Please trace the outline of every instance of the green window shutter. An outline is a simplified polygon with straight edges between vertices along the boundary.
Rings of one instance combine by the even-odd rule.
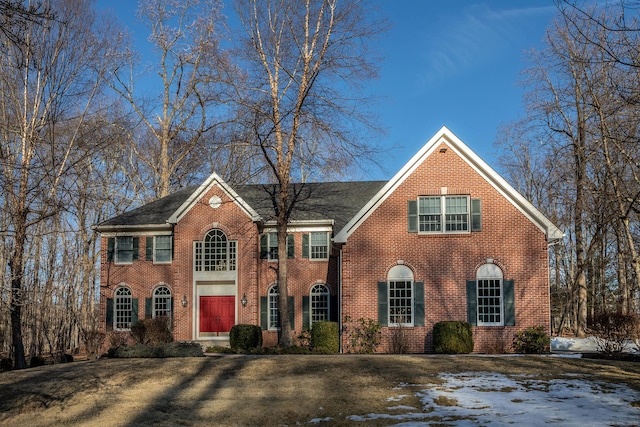
[[[154,239],[153,236],[148,236],[150,237],[146,237],[146,246],[145,250],[146,254],[146,261],[153,261],[153,243]]]
[[[424,287],[424,282],[414,282],[414,317],[413,322],[414,326],[425,326],[425,310]]]
[[[302,296],[302,304],[303,326],[303,330],[305,329],[309,329],[311,325],[310,324],[310,297],[308,296]]]
[[[107,298],[106,301],[106,330],[108,331],[112,331],[113,329],[114,302],[113,298]]]
[[[379,323],[383,326],[388,326],[388,288],[386,280],[385,282],[378,282],[378,319]]]
[[[471,231],[476,232],[482,230],[482,224],[481,203],[481,199],[471,199]]]
[[[302,237],[302,257],[305,258],[309,258],[309,234],[303,234]]]
[[[139,259],[139,237],[135,237],[131,240],[133,240],[133,249],[132,260],[134,260],[134,261]]]
[[[330,305],[329,306],[329,316],[330,320],[335,322],[339,322],[339,310],[338,303],[339,301],[337,295],[330,295],[329,300]]]
[[[115,247],[115,238],[111,237],[107,239],[107,262],[113,262]]]
[[[289,295],[288,300],[290,323],[290,328],[291,330],[295,330],[295,316],[294,297]]]
[[[138,322],[138,298],[133,298],[131,299],[132,307],[132,325]]]
[[[268,253],[268,234],[264,234],[260,236],[260,259],[267,259]]]
[[[514,280],[503,280],[503,293],[504,315],[504,326],[515,326],[515,303]]]
[[[467,300],[467,322],[472,325],[477,325],[477,286],[475,280],[469,280],[466,282]]]
[[[268,297],[264,296],[260,296],[260,321],[261,327],[264,331],[268,329]]]
[[[290,258],[294,258],[295,248],[294,239],[294,235],[292,234],[288,234],[287,237],[287,257]]]
[[[418,233],[418,205],[417,200],[408,200],[408,233]]]
[[[145,300],[145,319],[149,319],[153,317],[153,298],[151,297],[146,297]]]
[[[173,261],[174,257],[174,236],[172,233],[171,238],[171,261]]]

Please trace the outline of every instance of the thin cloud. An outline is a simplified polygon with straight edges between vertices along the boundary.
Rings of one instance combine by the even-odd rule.
[[[535,7],[508,9],[495,9],[485,3],[469,6],[454,14],[443,17],[438,24],[422,34],[424,47],[421,51],[421,57],[423,76],[427,83],[439,82],[456,75],[470,71],[493,61],[506,51],[515,48],[521,51],[529,47],[522,44],[529,32],[535,29],[534,20],[551,19],[555,13],[555,6]]]

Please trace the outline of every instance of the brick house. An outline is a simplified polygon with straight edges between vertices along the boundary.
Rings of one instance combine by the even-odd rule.
[[[543,324],[549,332],[550,306],[548,279],[548,248],[564,234],[444,126],[390,181],[296,184],[297,201],[288,230],[288,258],[291,323],[295,336],[317,320],[376,319],[383,325],[383,342],[378,351],[389,351],[393,335],[402,330],[408,338],[409,352],[419,353],[432,351],[432,325],[441,320],[466,320],[473,325],[476,352],[496,351],[508,347],[516,331]],[[213,173],[201,186],[186,189],[96,225],[101,235],[101,330],[125,333],[137,319],[170,315],[176,340],[195,340],[210,345],[228,343],[229,328],[240,323],[262,325],[265,346],[276,345],[278,324],[276,271],[278,258],[273,203],[274,185],[230,186]],[[348,349],[348,332],[341,342]]]

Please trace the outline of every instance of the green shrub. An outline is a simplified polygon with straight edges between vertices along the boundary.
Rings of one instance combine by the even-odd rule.
[[[314,351],[317,349],[324,349],[329,353],[339,353],[339,330],[337,322],[327,321],[321,321],[313,324],[311,331],[311,347]]]
[[[464,354],[471,353],[474,347],[472,333],[472,329],[470,323],[459,321],[445,321],[434,324],[433,334],[434,352],[442,354]]]
[[[550,346],[550,337],[545,331],[544,326],[533,326],[535,327],[530,327],[523,331],[515,334],[512,344],[514,352],[528,354],[539,354],[548,353]]]
[[[262,346],[262,331],[259,326],[247,324],[239,324],[233,326],[230,331],[230,345],[232,349],[250,350],[254,348]]]
[[[34,367],[43,366],[45,363],[45,361],[43,357],[39,356],[35,356],[31,357],[29,366],[33,368]]]
[[[368,354],[373,353],[380,344],[382,336],[381,331],[381,325],[377,320],[361,318],[355,321],[349,316],[345,316],[345,330],[349,337],[348,346],[347,351],[353,353]]]
[[[8,358],[3,358],[1,359],[0,360],[0,371],[7,371],[12,370],[13,366],[13,364],[12,359]]]

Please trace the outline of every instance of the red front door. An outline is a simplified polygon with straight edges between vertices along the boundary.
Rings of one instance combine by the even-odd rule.
[[[228,333],[235,322],[235,296],[200,296],[200,333],[207,333]]]

